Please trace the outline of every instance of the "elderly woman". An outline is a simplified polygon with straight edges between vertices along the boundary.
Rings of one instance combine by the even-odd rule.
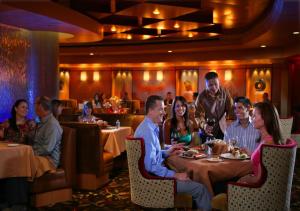
[[[170,144],[177,143],[185,143],[185,145],[187,145],[191,144],[192,140],[192,136],[193,128],[192,123],[189,119],[188,105],[184,97],[180,96],[176,96],[172,104],[171,118],[166,120],[163,125],[164,143],[167,144],[172,143]]]
[[[35,123],[34,121],[27,118],[28,110],[28,104],[26,100],[24,99],[18,99],[14,104],[11,110],[11,118],[7,120],[3,123],[1,124],[2,132],[1,134],[0,132],[0,137],[4,138],[6,140],[12,141],[18,143],[27,143],[28,141],[28,137],[31,136],[35,128]]]

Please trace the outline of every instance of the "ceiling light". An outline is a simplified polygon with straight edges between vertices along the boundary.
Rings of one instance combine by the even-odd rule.
[[[111,28],[112,33],[113,32],[116,32],[116,27],[113,25]]]
[[[295,31],[294,30],[293,35],[299,35],[300,33],[299,31]]]
[[[92,56],[95,54],[91,52],[91,53],[88,54]]]
[[[268,47],[265,45],[260,45],[261,49],[262,48]]]
[[[194,37],[193,36],[193,33],[189,33],[188,36],[190,38]]]
[[[160,14],[160,11],[156,8],[153,12],[153,14],[158,15]]]
[[[127,37],[128,40],[132,39],[132,35],[128,34]]]
[[[172,53],[173,51],[172,50],[168,50],[168,53]]]
[[[178,23],[175,23],[174,25],[174,29],[175,27],[176,29],[181,27],[180,26]]]

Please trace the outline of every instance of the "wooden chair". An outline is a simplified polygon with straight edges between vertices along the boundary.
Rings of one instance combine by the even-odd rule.
[[[128,162],[129,173],[130,183],[131,201],[135,204],[143,207],[154,208],[168,208],[179,207],[192,208],[192,197],[186,194],[176,194],[176,180],[173,178],[164,178],[156,176],[151,175],[145,170],[144,165],[145,148],[144,144],[144,140],[140,138],[130,138],[128,137],[126,141],[127,158]]]
[[[63,135],[61,143],[61,160],[60,165],[57,170],[53,173],[47,173],[40,177],[35,179],[34,180],[31,186],[31,204],[36,207],[46,206],[47,205],[65,201],[72,200],[72,188],[76,182],[74,181],[76,174],[76,144],[75,142],[76,132],[73,128],[63,127]]]
[[[264,171],[262,178],[260,178],[260,184],[252,185],[241,183],[229,183],[228,188],[228,210],[278,210],[290,210],[290,199],[292,183],[297,148],[297,144],[293,139],[288,139],[286,145],[262,145],[261,161]]]

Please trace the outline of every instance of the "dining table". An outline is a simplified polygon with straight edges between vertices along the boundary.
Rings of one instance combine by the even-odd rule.
[[[0,163],[0,179],[6,178],[19,177],[25,177],[33,179],[35,177],[37,170],[35,158],[34,153],[32,147],[28,145],[18,144],[10,142],[5,141],[1,141],[0,144],[0,156],[1,154]]]
[[[191,180],[204,184],[212,195],[214,195],[213,186],[214,183],[219,182],[227,181],[234,178],[239,178],[251,173],[252,173],[252,165],[250,159],[208,159],[211,158],[218,158],[218,155],[214,155],[199,159],[187,158],[180,157],[179,155],[172,155],[167,158],[166,163],[169,167],[177,172],[186,172]]]
[[[105,129],[101,129],[101,137],[103,141],[104,139],[104,150],[111,153],[112,154],[114,158],[118,156],[127,149],[125,143],[126,137],[132,134],[132,129],[131,127],[123,126],[118,128],[117,127],[113,127]]]

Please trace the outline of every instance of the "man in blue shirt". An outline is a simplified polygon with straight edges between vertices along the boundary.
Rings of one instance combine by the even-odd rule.
[[[234,139],[238,142],[237,143],[236,145],[240,147],[245,148],[251,153],[256,149],[258,145],[258,141],[260,137],[260,134],[258,130],[254,128],[254,127],[250,121],[250,114],[251,103],[249,99],[244,97],[236,97],[234,100],[234,111],[237,118],[237,120],[235,121],[226,129],[224,138],[227,142]]]
[[[206,187],[199,183],[190,180],[187,173],[178,173],[165,167],[163,163],[165,158],[172,154],[176,153],[182,146],[178,145],[174,145],[167,150],[162,150],[160,146],[159,137],[159,128],[158,124],[162,122],[165,114],[164,107],[164,102],[162,97],[153,95],[148,97],[146,103],[146,116],[142,123],[138,127],[134,135],[136,137],[143,138],[145,143],[145,158],[144,160],[145,168],[148,172],[158,176],[165,177],[174,177],[177,181],[177,192],[186,193],[190,194],[198,208],[205,210],[211,210],[210,200],[211,202],[211,196]]]

